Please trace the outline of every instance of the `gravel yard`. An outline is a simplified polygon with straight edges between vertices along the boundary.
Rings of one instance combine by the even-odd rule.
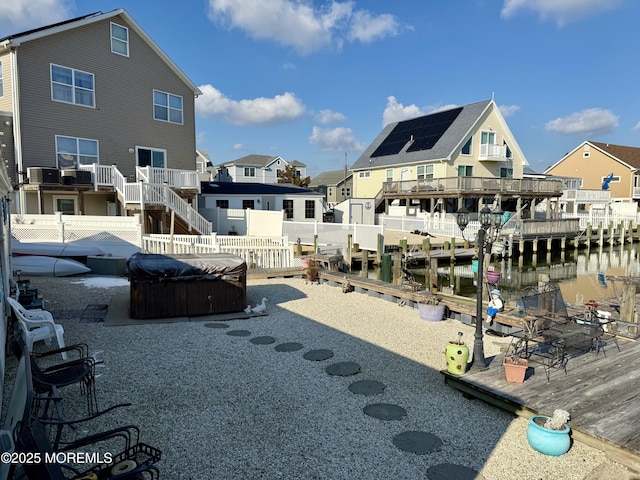
[[[160,448],[164,454],[159,466],[165,479],[407,479],[426,478],[434,465],[453,464],[473,469],[486,479],[633,479],[632,473],[606,458],[603,452],[576,442],[567,454],[558,458],[544,456],[529,448],[525,435],[527,421],[477,400],[465,399],[461,393],[444,385],[440,370],[445,367],[443,347],[461,331],[466,342],[473,343],[473,329],[456,321],[421,322],[417,311],[388,301],[326,285],[307,284],[298,277],[248,281],[248,302],[255,306],[264,296],[267,300],[267,315],[226,321],[227,328],[210,328],[211,318],[203,317],[188,322],[164,323],[142,320],[128,326],[107,326],[97,318],[82,317],[88,306],[108,305],[129,292],[126,279],[86,275],[62,278],[34,277],[31,283],[43,294],[46,309],[58,314],[68,344],[84,341],[103,363],[96,383],[101,408],[120,402],[131,402],[133,406],[118,410],[94,424],[93,429],[128,423],[140,424],[144,442]],[[407,431],[430,432],[443,442],[438,451],[423,455],[404,452],[393,445],[394,436]],[[364,414],[363,407],[376,403],[395,404],[407,411],[401,420],[380,420]],[[381,394],[366,396],[352,393],[348,388],[354,381],[367,379],[382,382],[386,387]],[[338,362],[356,362],[361,372],[351,376],[331,376],[324,369]],[[485,337],[485,354],[497,354],[508,342],[507,338]],[[334,356],[321,362],[304,359],[304,353],[318,349],[330,349]],[[282,353],[276,347],[284,343],[301,343],[302,349]],[[272,344],[255,344],[252,338],[273,336]],[[246,336],[229,336],[229,332],[247,330]],[[9,373],[17,362],[12,358],[6,363]],[[77,400],[70,392],[68,402]]]

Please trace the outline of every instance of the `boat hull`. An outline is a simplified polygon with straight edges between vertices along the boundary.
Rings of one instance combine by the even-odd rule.
[[[12,268],[14,271],[21,270],[21,275],[30,276],[56,276],[58,277],[76,275],[91,272],[91,269],[79,262],[71,259],[32,255],[22,255],[12,257]]]
[[[12,255],[34,255],[54,257],[80,257],[104,255],[104,251],[97,246],[81,245],[69,243],[41,242],[21,242],[14,240],[11,243]]]

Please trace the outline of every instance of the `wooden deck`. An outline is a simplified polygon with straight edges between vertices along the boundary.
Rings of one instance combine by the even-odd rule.
[[[640,471],[640,342],[619,338],[620,352],[613,343],[605,334],[605,355],[591,352],[576,356],[568,360],[566,373],[561,369],[551,369],[549,382],[542,366],[531,361],[524,384],[506,383],[502,355],[493,358],[487,370],[480,372],[468,372],[461,376],[449,374],[446,370],[442,371],[445,383],[461,391],[468,397],[476,397],[504,409],[525,417],[535,414],[551,415],[555,409],[560,408],[568,411],[571,415],[570,423],[573,438],[602,450],[613,460],[636,471]]]

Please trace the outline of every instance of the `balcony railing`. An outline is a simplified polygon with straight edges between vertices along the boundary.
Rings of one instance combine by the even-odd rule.
[[[450,195],[478,195],[486,192],[487,196],[499,193],[504,194],[526,194],[533,195],[540,194],[546,196],[560,196],[563,191],[562,180],[533,179],[493,178],[470,177],[449,177],[443,178],[383,182],[383,195],[388,196],[396,195],[409,197],[413,194],[420,193],[428,194],[434,192],[435,196],[441,192],[443,196]]]
[[[579,190],[566,190],[563,194],[560,200],[571,201],[579,203],[608,203],[611,199],[611,192],[604,190]]]
[[[479,160],[504,161],[508,161],[507,154],[507,145],[482,144],[480,147]]]

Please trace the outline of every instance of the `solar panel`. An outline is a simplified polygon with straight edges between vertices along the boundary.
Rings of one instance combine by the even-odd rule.
[[[432,148],[451,125],[463,109],[462,106],[454,109],[400,122],[394,128],[373,153],[371,157],[377,157],[391,155],[399,153],[406,144],[413,138],[413,142],[406,151],[409,152],[427,150]]]

